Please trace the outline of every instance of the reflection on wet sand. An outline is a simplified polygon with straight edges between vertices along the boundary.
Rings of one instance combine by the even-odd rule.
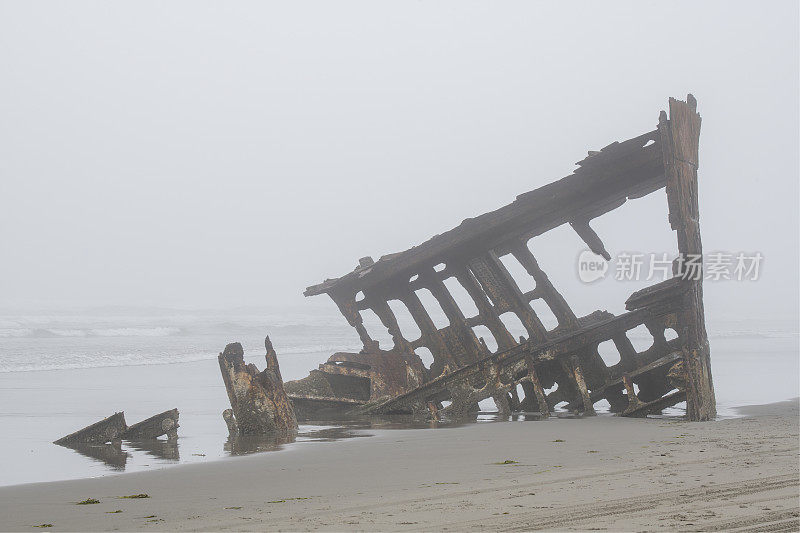
[[[349,438],[368,437],[372,436],[371,434],[358,432],[353,430],[354,428],[344,427],[331,427],[301,432],[299,434],[297,440],[301,442],[330,442]],[[360,427],[355,429],[369,429]]]
[[[454,427],[479,422],[489,422],[505,420],[520,421],[541,420],[542,416],[538,413],[516,413],[511,416],[499,417],[497,413],[479,412],[466,419],[454,420],[418,420],[406,415],[389,415],[378,417],[338,417],[334,419],[314,420],[301,420],[298,435],[286,436],[244,436],[228,437],[223,444],[223,455],[238,456],[257,453],[281,450],[286,444],[312,442],[328,442],[346,439],[373,436],[368,430],[405,429],[425,429],[441,427]],[[115,471],[125,471],[127,460],[133,455],[128,451],[141,452],[167,462],[180,463],[179,438],[163,440],[155,439],[139,441],[125,441],[112,444],[74,444],[67,446],[82,455],[103,462]]]
[[[159,440],[158,438],[144,441],[126,441],[126,445],[135,450],[142,451],[150,455],[158,458],[176,462],[180,460],[180,456],[179,452],[177,439]]]
[[[343,427],[324,427],[320,429],[301,430],[297,435],[284,436],[268,435],[230,436],[223,446],[225,452],[236,456],[264,452],[282,450],[283,445],[295,442],[329,442],[348,438],[367,437],[372,435],[353,431],[353,428]]]
[[[121,441],[114,441],[110,443],[98,444],[83,443],[63,444],[58,445],[72,450],[82,455],[101,462],[105,464],[115,471],[124,471],[128,460],[133,455],[124,449]],[[177,440],[163,440],[153,439],[146,441],[125,441],[125,447],[136,451],[140,451],[157,458],[177,463],[180,459]]]
[[[516,413],[512,416],[501,417],[492,412],[478,412],[469,417],[456,420],[418,420],[409,415],[389,415],[377,417],[342,417],[321,420],[309,419],[300,421],[300,430],[296,436],[256,436],[252,435],[231,437],[224,443],[224,450],[232,455],[241,455],[280,450],[286,444],[297,442],[328,442],[346,439],[373,436],[363,431],[382,429],[422,429],[442,427],[455,427],[478,422],[488,422],[505,420],[520,421],[532,421],[546,419],[539,412],[523,413]]]
[[[222,448],[231,455],[243,455],[260,452],[275,451],[281,449],[283,444],[294,442],[295,440],[294,436],[258,435],[247,435],[243,436],[229,436]]]
[[[100,461],[104,463],[116,471],[124,471],[128,459],[131,455],[122,449],[121,443],[118,441],[114,443],[98,444],[79,443],[69,444],[61,444],[59,445],[71,449],[84,456]]]
[[[408,415],[394,415],[372,416],[368,418],[348,417],[321,420],[311,419],[304,420],[300,423],[315,426],[335,425],[337,430],[378,429],[417,429],[455,427],[481,422],[510,421],[536,421],[549,418],[538,412],[520,412],[509,415],[500,415],[496,412],[486,411],[478,411],[457,419],[422,420]],[[570,413],[557,413],[558,418],[571,418],[576,416]],[[363,436],[358,434],[346,435],[342,432],[340,438]]]

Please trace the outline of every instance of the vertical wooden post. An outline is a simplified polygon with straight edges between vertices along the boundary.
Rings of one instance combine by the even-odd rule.
[[[669,117],[662,111],[659,118],[659,129],[666,177],[666,190],[669,208],[669,219],[672,229],[677,232],[678,250],[684,261],[693,257],[702,257],[702,246],[699,225],[697,170],[699,166],[699,139],[701,119],[696,110],[697,101],[690,93],[685,102],[669,98]],[[704,421],[716,418],[716,405],[710,365],[710,350],[705,325],[703,304],[702,269],[701,265],[697,275],[684,281],[692,285],[687,293],[687,307],[678,314],[678,325],[683,342],[683,355],[688,376],[687,391],[687,419],[694,421]],[[684,273],[677,272],[678,277]]]

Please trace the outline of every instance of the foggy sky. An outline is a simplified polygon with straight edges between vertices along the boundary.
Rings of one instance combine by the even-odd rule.
[[[325,304],[322,297],[302,302],[304,287],[351,271],[359,257],[401,251],[474,216],[512,201],[516,195],[569,174],[588,151],[652,130],[669,97],[697,96],[702,117],[699,181],[703,241],[706,251],[760,251],[765,258],[760,282],[706,283],[706,312],[737,317],[798,314],[798,8],[796,2],[537,3],[533,2],[2,2],[0,11],[0,306],[113,305],[202,306]],[[610,250],[673,251],[662,190],[653,201],[593,223]],[[564,271],[550,272],[552,279],[574,278],[575,234],[543,245],[536,257],[563,255]],[[636,287],[607,284],[596,290],[622,301]],[[572,291],[567,300],[580,307],[581,293]]]

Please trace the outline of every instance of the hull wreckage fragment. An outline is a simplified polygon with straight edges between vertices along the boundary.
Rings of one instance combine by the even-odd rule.
[[[178,409],[173,409],[158,414],[138,423],[128,427],[121,435],[122,439],[134,441],[142,441],[156,438],[162,435],[166,435],[168,439],[173,440],[177,438],[177,433],[179,414]]]
[[[124,412],[118,412],[104,419],[54,441],[54,444],[69,446],[73,444],[102,444],[120,440],[122,433],[127,429],[127,425],[125,421]]]
[[[118,412],[104,419],[54,441],[54,444],[69,446],[73,444],[100,444],[118,441],[123,439],[133,441],[144,441],[157,438],[164,435],[173,440],[177,438],[177,433],[179,414],[178,409],[172,409],[153,416],[131,426],[127,426],[123,412]]]
[[[282,435],[293,435],[297,430],[297,423],[292,405],[285,393],[276,355],[268,336],[265,340],[266,352],[266,369],[260,372],[254,364],[245,364],[243,348],[239,342],[229,344],[218,357],[219,365],[232,408],[224,411],[223,416],[231,436],[271,434]]]
[[[644,416],[685,401],[688,420],[709,420],[717,416],[703,306],[702,276],[686,276],[681,259],[702,253],[697,188],[698,151],[700,120],[693,95],[685,101],[669,99],[669,115],[662,110],[656,129],[622,142],[614,142],[577,163],[579,168],[565,178],[518,196],[514,202],[497,210],[463,221],[459,226],[406,251],[381,257],[378,261],[363,257],[353,272],[305,289],[305,296],[328,294],[364,343],[360,353],[336,353],[304,379],[285,383],[285,393],[302,419],[323,413],[408,414],[432,418],[461,416],[477,411],[479,401],[492,397],[500,412],[538,412],[546,416],[565,401],[569,410],[586,415],[594,414],[594,404],[605,399],[613,412],[626,416]],[[568,223],[593,253],[610,261],[610,253],[589,222],[626,203],[665,190],[670,226],[676,233],[679,257],[673,264],[673,278],[633,293],[625,303],[626,312],[616,316],[604,310],[582,317],[577,316],[537,262],[528,244],[529,239]],[[393,348],[383,351],[365,327],[361,312],[372,310],[393,339]],[[417,339],[405,339],[389,302],[403,304],[422,333]],[[533,290],[524,292],[500,260],[509,255],[517,260],[536,284]],[[243,367],[240,346],[230,362],[249,392],[261,380],[255,370]],[[257,410],[270,402],[236,393],[225,379],[241,432],[242,402]],[[444,282],[451,279],[464,289],[479,312],[467,317]],[[438,328],[419,296],[421,290],[430,292],[449,323]],[[627,332],[643,325],[654,339],[651,348],[637,352]],[[607,366],[598,352],[599,344],[611,340],[620,355],[619,363]],[[516,340],[501,318],[511,312],[523,325],[527,335]],[[557,327],[547,330],[532,302],[547,306],[557,320]],[[492,352],[472,328],[487,327],[499,347]],[[418,354],[424,348],[433,355],[433,363],[427,368]],[[255,430],[269,429],[268,417],[251,424]],[[668,340],[666,330],[674,330],[677,336]]]

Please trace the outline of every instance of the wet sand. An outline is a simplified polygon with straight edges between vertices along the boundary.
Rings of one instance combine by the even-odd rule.
[[[215,357],[207,360],[167,364],[85,368],[0,373],[0,482],[0,486],[74,479],[154,470],[179,464],[203,464],[242,453],[242,447],[228,447],[226,427],[220,413],[230,406]],[[772,338],[714,338],[714,372],[718,411],[721,418],[741,416],[733,406],[763,404],[794,397],[800,389],[799,345],[797,335]],[[58,438],[119,411],[124,411],[129,424],[171,408],[181,411],[178,447],[128,445],[123,443],[122,452],[99,460],[94,455],[51,444]],[[279,359],[284,380],[301,378],[331,354],[327,352],[288,355]],[[255,345],[245,359],[263,367],[263,348]],[[305,433],[324,429],[340,423],[324,420],[300,428]],[[139,346],[137,353],[157,346],[164,338],[156,338],[152,345]],[[112,347],[120,338],[102,339],[105,347]],[[489,399],[483,407],[487,412],[495,409]],[[79,352],[82,344],[68,346],[71,352]],[[39,351],[46,352],[54,348],[47,342]],[[758,375],[760,385],[753,385],[752,375]],[[0,346],[0,360],[9,353]],[[594,406],[601,412],[604,401]],[[204,339],[196,338],[192,342],[199,345]]]
[[[800,482],[798,466],[798,401],[745,408],[743,418],[696,424],[672,419],[629,419],[610,417],[520,422],[496,422],[430,430],[378,430],[373,437],[291,447],[284,451],[101,478],[0,487],[0,529],[30,531],[34,525],[53,524],[52,531],[107,530],[508,530],[555,529],[666,530],[797,529]],[[122,500],[119,496],[147,493],[150,498]],[[98,498],[99,505],[75,505],[86,498]]]

